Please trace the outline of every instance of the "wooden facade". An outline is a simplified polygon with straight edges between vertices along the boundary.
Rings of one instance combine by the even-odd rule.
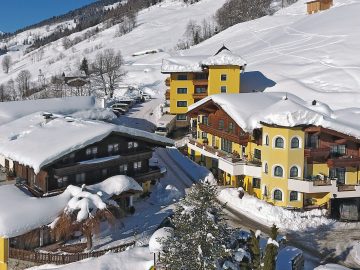
[[[140,139],[130,138],[114,132],[99,142],[98,142],[72,152],[60,157],[55,161],[41,168],[40,172],[35,174],[33,168],[14,162],[14,170],[16,176],[26,182],[29,187],[40,194],[65,189],[69,184],[80,186],[83,184],[90,185],[100,182],[112,176],[121,174],[131,176],[140,183],[159,179],[161,176],[160,167],[149,167],[149,160],[152,156],[153,148],[157,146],[156,143],[148,142]]]
[[[313,0],[315,1],[310,1],[306,3],[307,5],[307,10],[308,14],[311,14],[316,13],[320,11],[330,9],[333,4],[333,0]]]

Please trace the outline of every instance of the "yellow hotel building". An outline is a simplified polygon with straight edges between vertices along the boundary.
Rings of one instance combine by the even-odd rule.
[[[187,146],[190,158],[210,169],[221,184],[236,187],[242,187],[249,193],[274,205],[290,208],[310,209],[315,208],[332,208],[334,215],[339,215],[340,204],[349,203],[359,208],[360,186],[360,139],[360,129],[349,128],[345,114],[337,114],[326,105],[316,101],[308,103],[295,96],[282,93],[245,93],[235,95],[228,95],[220,94],[208,97],[190,106],[188,116],[192,118],[197,118],[197,129]],[[346,130],[347,134],[342,133],[341,130]],[[349,135],[349,129],[354,133]]]
[[[175,57],[163,60],[162,69],[162,73],[171,75],[166,80],[166,84],[169,88],[166,92],[166,98],[169,102],[170,106],[170,114],[176,115],[176,127],[183,127],[189,125],[189,120],[186,115],[189,106],[202,99],[210,95],[222,93],[232,94],[236,93],[240,93],[240,74],[245,70],[246,64],[245,60],[239,56],[233,53],[224,46],[213,56],[187,56]]]

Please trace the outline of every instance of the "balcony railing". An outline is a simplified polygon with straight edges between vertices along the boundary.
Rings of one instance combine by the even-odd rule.
[[[165,98],[166,100],[170,100],[170,91],[168,88],[165,93]]]
[[[338,185],[338,191],[341,192],[350,191],[354,191],[356,190],[356,186],[354,185]]]
[[[305,157],[311,157],[309,158],[319,159],[319,158],[323,159],[327,159],[329,157],[330,153],[330,148],[305,148]]]
[[[199,86],[207,86],[208,84],[208,79],[194,79],[193,82],[194,85]]]
[[[208,96],[208,93],[206,92],[202,92],[204,93],[195,93],[194,92],[193,97],[195,100],[202,99]]]
[[[227,132],[224,130],[222,130],[216,129],[211,126],[200,123],[199,126],[200,129],[205,132],[228,140],[242,145],[246,145],[249,141],[250,139],[250,135],[248,134],[241,135],[237,135],[233,133]]]
[[[327,160],[327,163],[328,167],[355,167],[360,166],[360,157],[347,156],[344,156],[336,158],[331,158]]]
[[[170,85],[170,81],[171,81],[170,77],[167,77],[165,81],[165,85],[169,87]]]

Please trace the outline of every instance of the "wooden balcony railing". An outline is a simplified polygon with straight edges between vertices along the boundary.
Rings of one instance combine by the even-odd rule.
[[[226,130],[221,130],[214,128],[211,126],[200,123],[199,126],[200,129],[205,132],[228,140],[242,145],[247,145],[247,144],[250,140],[251,139],[249,134],[239,135],[234,134],[229,132],[224,131]]]
[[[328,167],[355,167],[360,166],[360,157],[344,156],[343,157],[333,158],[327,160],[327,163]]]
[[[170,100],[170,89],[167,89],[165,93],[165,100]]]
[[[355,191],[356,189],[355,185],[339,185],[338,187],[338,191],[340,192],[351,191]]]
[[[169,87],[170,85],[170,81],[171,81],[170,77],[167,77],[165,81],[165,85]]]
[[[199,100],[204,98],[208,96],[208,93],[206,92],[202,93],[195,93],[194,92],[193,97],[195,100]]]
[[[193,82],[194,85],[197,86],[208,86],[208,80],[206,79],[194,79]]]
[[[327,159],[329,157],[330,153],[330,148],[305,148],[304,155],[305,153],[305,157],[309,157],[315,159]]]

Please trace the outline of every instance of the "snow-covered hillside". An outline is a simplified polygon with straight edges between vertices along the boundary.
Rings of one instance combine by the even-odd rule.
[[[82,56],[91,60],[100,51],[107,48],[121,50],[126,61],[126,68],[128,72],[125,83],[147,87],[162,93],[165,89],[163,82],[165,76],[160,73],[161,60],[171,55],[202,55],[214,53],[223,44],[244,57],[248,63],[246,72],[242,78],[242,88],[243,92],[256,91],[288,91],[310,101],[314,99],[329,103],[333,109],[356,106],[360,98],[360,56],[360,21],[357,16],[360,11],[360,0],[334,0],[334,6],[329,10],[307,16],[305,0],[300,0],[292,6],[279,11],[273,15],[233,26],[208,40],[186,51],[177,52],[173,49],[181,38],[190,19],[201,20],[212,16],[223,4],[226,0],[203,0],[193,5],[186,5],[179,0],[166,0],[139,13],[137,26],[132,32],[120,37],[115,37],[117,26],[104,30],[87,40],[81,42],[66,51],[63,47],[61,39],[44,47],[44,55],[38,61],[37,51],[24,55],[22,50],[9,52],[15,63],[8,76],[0,71],[0,84],[15,77],[20,70],[29,69],[32,73],[35,81],[41,68],[47,78],[54,74],[59,74],[77,69]],[[83,34],[85,31],[71,35],[70,40]],[[157,52],[150,55],[138,52],[151,51]],[[16,39],[23,39],[22,33]]]
[[[14,79],[21,70],[26,69],[30,70],[35,81],[40,69],[44,72],[46,77],[49,78],[55,74],[67,73],[78,68],[80,62],[83,57],[90,59],[94,58],[97,53],[106,48],[112,48],[116,50],[121,50],[126,62],[126,68],[129,72],[125,83],[136,84],[142,86],[164,91],[163,79],[166,77],[160,73],[160,67],[162,59],[168,57],[170,52],[172,52],[178,41],[182,38],[189,20],[194,19],[198,21],[213,16],[217,9],[222,6],[225,0],[204,0],[193,5],[186,5],[180,0],[164,0],[163,2],[144,10],[139,13],[137,26],[132,32],[120,37],[115,37],[116,32],[118,27],[116,25],[100,32],[96,35],[75,45],[67,50],[63,48],[61,39],[48,45],[43,48],[44,53],[39,61],[38,50],[25,55],[23,53],[25,48],[19,47],[20,51],[12,51],[9,53],[12,57],[15,63],[10,71],[11,72],[7,75],[0,71],[0,84],[5,82],[12,78]],[[131,56],[135,53],[151,50],[159,51],[159,53],[136,56]],[[73,34],[68,38],[72,39],[85,33],[88,29],[78,33]],[[15,39],[22,40],[23,36],[28,34],[21,33]],[[102,23],[98,27],[102,29]]]
[[[314,99],[327,102],[334,108],[357,107],[360,100],[360,21],[358,17],[360,10],[360,0],[334,0],[334,6],[329,10],[311,15],[306,14],[305,0],[301,0],[289,7],[278,12],[272,16],[268,16],[252,21],[236,25],[191,49],[186,53],[191,55],[215,52],[223,42],[235,52],[243,56],[247,61],[248,65],[242,81],[243,90],[248,91],[256,90],[275,91],[288,91],[310,101]]]

